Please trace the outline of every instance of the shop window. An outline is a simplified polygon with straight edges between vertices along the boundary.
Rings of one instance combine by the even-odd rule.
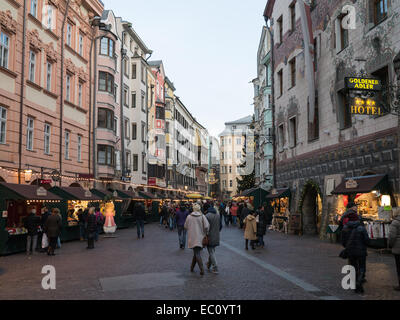
[[[5,144],[6,142],[6,133],[7,115],[7,109],[3,108],[5,107],[0,107],[0,144]]]
[[[289,119],[289,123],[290,141],[290,146],[291,148],[295,148],[297,144],[297,130],[296,121],[296,117],[292,117],[294,118]]]
[[[7,69],[9,68],[9,54],[10,38],[8,35],[2,32],[1,31],[0,38],[0,66]]]
[[[112,146],[102,145],[98,145],[98,163],[102,165],[114,166],[115,161],[114,157],[115,158],[114,154],[115,154],[114,148]]]
[[[99,88],[98,86],[99,91],[103,91],[107,92],[111,94],[114,94],[114,77],[110,74],[109,73],[100,71],[99,74]]]
[[[347,128],[351,127],[352,123],[351,112],[349,107],[349,103],[346,91],[344,90],[338,92],[338,108],[339,126],[341,130],[347,129]]]
[[[33,151],[33,146],[34,128],[34,119],[30,117],[28,117],[27,120],[27,125],[26,144],[26,149],[30,151]]]
[[[107,37],[102,37],[100,43],[100,54],[102,55],[106,55],[110,57],[114,57],[114,48],[115,48],[113,40]]]
[[[101,128],[105,128],[110,130],[114,130],[115,129],[113,125],[114,125],[114,113],[112,110],[104,108],[99,108],[98,111],[98,127]]]
[[[45,123],[44,128],[44,153],[47,155],[51,154],[50,153],[50,149],[51,131],[51,125],[47,123]]]

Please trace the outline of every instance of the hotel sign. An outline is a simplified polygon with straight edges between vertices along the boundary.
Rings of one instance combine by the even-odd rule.
[[[346,181],[345,187],[347,188],[345,189],[353,189],[358,187],[358,183],[353,179],[348,179],[350,180]]]
[[[361,90],[366,91],[364,90],[371,91],[381,91],[382,87],[381,80],[377,79],[368,78],[348,77],[346,79],[345,77],[346,88],[350,90]]]
[[[350,109],[352,114],[369,115],[382,115],[383,113],[380,107],[376,105],[376,101],[373,99],[365,99],[358,97],[355,98],[351,100]]]

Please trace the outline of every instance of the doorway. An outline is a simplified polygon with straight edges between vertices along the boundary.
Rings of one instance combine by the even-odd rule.
[[[308,182],[304,187],[301,209],[302,217],[302,230],[303,234],[308,235],[317,235],[320,233],[322,216],[322,199],[320,195],[319,189],[313,182]]]

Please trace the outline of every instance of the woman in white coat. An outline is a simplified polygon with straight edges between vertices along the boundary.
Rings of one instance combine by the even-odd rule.
[[[187,231],[188,239],[188,248],[193,249],[193,253],[194,253],[190,270],[192,273],[197,262],[199,266],[201,275],[204,275],[204,271],[203,264],[201,256],[201,251],[203,247],[203,241],[204,237],[208,234],[210,226],[208,221],[205,216],[201,212],[201,206],[197,203],[193,205],[193,211],[187,218],[184,227]]]

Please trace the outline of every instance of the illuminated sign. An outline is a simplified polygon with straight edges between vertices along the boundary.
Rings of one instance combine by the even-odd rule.
[[[345,78],[345,80],[347,89],[354,90],[360,90],[377,91],[381,91],[382,89],[381,81],[379,79],[363,78],[351,77]]]
[[[357,97],[355,98],[354,98],[350,106],[351,112],[352,114],[369,115],[382,115],[382,111],[380,107],[376,105],[376,101],[372,99],[365,99]]]

